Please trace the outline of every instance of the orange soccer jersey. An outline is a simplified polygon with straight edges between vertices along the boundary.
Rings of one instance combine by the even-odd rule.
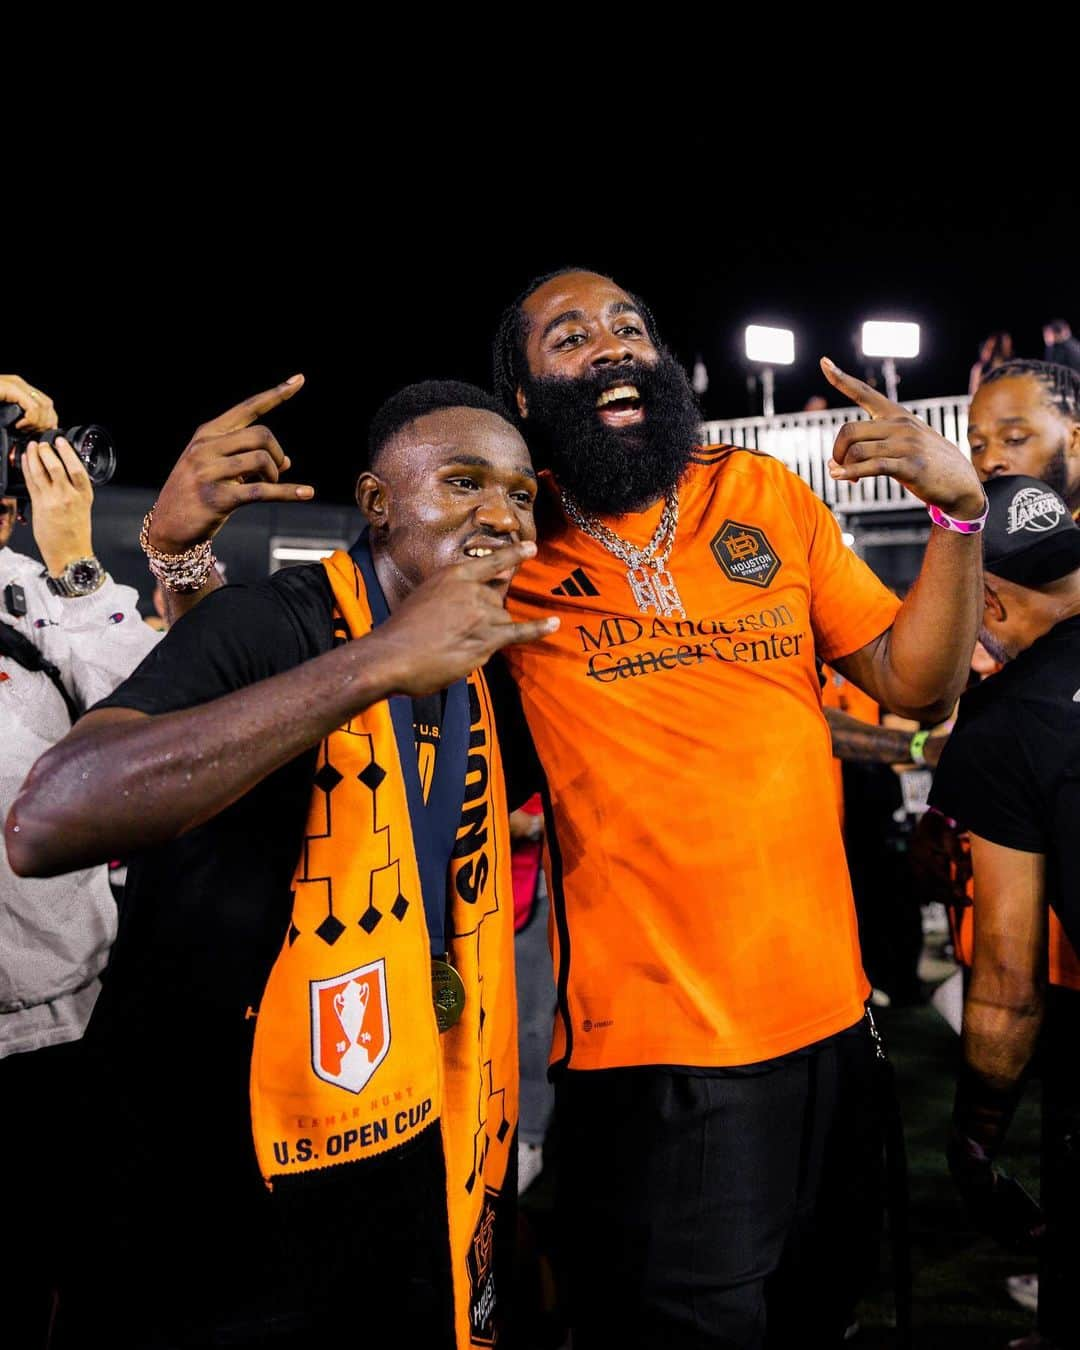
[[[777,460],[727,446],[699,450],[680,485],[679,524],[669,566],[687,611],[681,620],[639,610],[622,563],[601,544],[562,519],[515,578],[509,603],[517,619],[557,612],[562,627],[548,639],[506,649],[546,777],[551,823],[546,861],[553,904],[551,927],[559,1003],[552,1060],[580,1069],[645,1064],[720,1066],[755,1062],[804,1046],[857,1022],[869,989],[860,964],[856,923],[835,804],[830,737],[822,712],[815,658],[834,659],[863,647],[890,626],[900,602],[847,547],[828,508]],[[659,521],[660,504],[645,513],[606,522],[633,545],[647,545]]]

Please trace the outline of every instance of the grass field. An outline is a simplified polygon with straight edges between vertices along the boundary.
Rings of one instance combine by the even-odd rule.
[[[1035,1268],[973,1230],[945,1167],[944,1150],[953,1092],[957,1036],[930,1005],[874,1010],[896,1073],[903,1114],[909,1173],[909,1220],[913,1282],[913,1343],[917,1350],[994,1350],[1033,1328],[1033,1315],[1012,1302],[1005,1290],[1007,1276]],[[884,1350],[897,1344],[893,1323],[893,1300],[887,1244],[883,1245],[881,1277],[859,1308],[860,1334],[850,1344],[863,1350]],[[1002,1165],[1038,1194],[1038,1090],[1031,1089],[1012,1124]]]

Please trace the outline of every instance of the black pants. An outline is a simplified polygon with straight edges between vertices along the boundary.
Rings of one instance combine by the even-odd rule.
[[[1039,1065],[1042,1081],[1040,1193],[1048,1227],[1040,1253],[1038,1320],[1039,1331],[1065,1350],[1080,1346],[1080,1295],[1077,1287],[1080,1276],[1080,993],[1056,986],[1047,991],[1046,1014],[1039,1047]]]
[[[681,1350],[839,1345],[860,1293],[876,1270],[883,1195],[881,1124],[875,1101],[875,1064],[868,1029],[862,1024],[811,1049],[759,1065],[704,1074],[653,1067],[565,1073],[556,1084],[561,1145],[558,1204],[575,1350],[645,1347]]]
[[[6,1237],[0,1279],[0,1344],[27,1350],[40,1350],[46,1343],[53,1316],[62,1253],[75,1234],[84,1241],[94,1241],[95,1216],[72,1211],[67,1166],[70,1146],[71,1104],[81,1042],[74,1042],[0,1058],[0,1190]]]

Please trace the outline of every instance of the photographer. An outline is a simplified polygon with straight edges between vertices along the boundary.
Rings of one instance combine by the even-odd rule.
[[[116,929],[116,908],[104,866],[39,881],[15,877],[4,854],[0,861],[0,1099],[7,1105],[0,1117],[0,1149],[6,1165],[2,1181],[10,1242],[5,1262],[5,1343],[32,1348],[44,1344],[52,1303],[52,1256],[63,1194],[63,1111],[71,1090],[77,1047],[100,989],[100,978]],[[33,439],[11,452],[2,483],[15,495],[0,498],[0,779],[0,806],[6,812],[35,759],[65,735],[80,712],[113,690],[159,640],[137,614],[135,590],[115,584],[93,555],[91,520],[93,489],[85,467],[66,438],[51,445]],[[17,376],[0,376],[0,404],[17,404],[23,411],[13,429],[21,438],[58,427],[52,400]],[[30,520],[41,561],[12,551],[8,545],[25,494],[31,506]]]

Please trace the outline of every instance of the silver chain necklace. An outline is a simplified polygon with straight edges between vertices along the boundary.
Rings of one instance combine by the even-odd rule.
[[[665,504],[655,533],[649,544],[643,549],[630,544],[594,517],[585,514],[566,490],[561,491],[561,501],[566,514],[579,529],[600,543],[626,565],[629,586],[640,611],[647,614],[652,607],[661,618],[684,618],[686,612],[674,579],[667,566],[674,543],[679,517],[678,489],[675,485],[665,495]]]

